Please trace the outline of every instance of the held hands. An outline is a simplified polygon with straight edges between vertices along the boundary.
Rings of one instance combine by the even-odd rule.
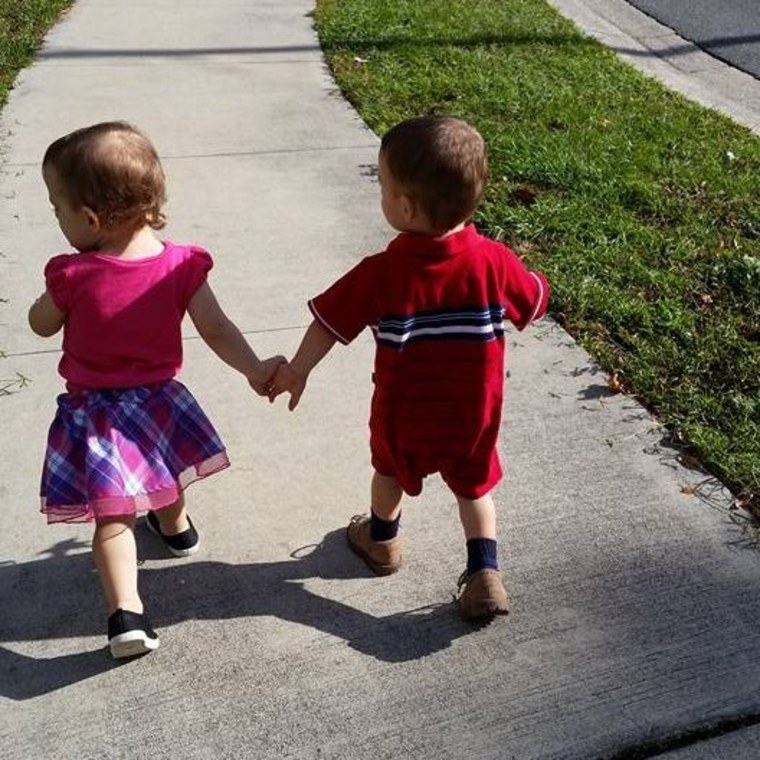
[[[290,392],[288,407],[292,412],[297,406],[306,384],[306,376],[295,371],[282,355],[277,355],[260,361],[256,373],[248,376],[249,385],[258,395],[268,397],[271,404],[275,398],[285,392]]]
[[[288,404],[288,410],[293,411],[297,406],[305,388],[307,377],[294,370],[291,364],[284,362],[278,365],[275,373],[268,385],[268,395],[271,404],[277,396],[285,392],[289,392],[290,396]]]
[[[270,379],[266,389],[271,404],[278,395],[288,391],[290,395],[288,406],[290,411],[295,410],[304,391],[309,374],[313,369],[329,351],[336,341],[336,336],[315,319],[308,328],[291,362],[281,362]]]
[[[272,380],[278,368],[287,362],[283,355],[277,355],[260,361],[256,373],[248,376],[248,382],[252,389],[260,396],[267,396],[272,399],[269,389]]]

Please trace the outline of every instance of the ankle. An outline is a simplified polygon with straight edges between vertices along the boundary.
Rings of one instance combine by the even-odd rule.
[[[473,538],[466,541],[467,551],[467,573],[474,573],[484,569],[489,569],[498,570],[497,543],[496,539],[482,538]]]
[[[110,617],[118,611],[122,611],[137,614],[144,614],[144,608],[140,599],[125,599],[112,604],[107,605],[107,613]]]
[[[183,511],[180,515],[172,516],[162,516],[161,512],[157,512],[156,514],[160,527],[162,533],[166,535],[176,535],[189,529],[190,525],[186,512]]]
[[[370,536],[373,541],[379,542],[392,540],[397,536],[399,529],[401,513],[399,512],[394,520],[385,520],[377,516],[375,512],[371,510],[370,515]]]

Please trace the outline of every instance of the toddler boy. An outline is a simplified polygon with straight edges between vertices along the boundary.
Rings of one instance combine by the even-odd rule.
[[[460,580],[459,610],[465,620],[480,620],[508,612],[507,596],[498,567],[495,507],[490,493],[502,475],[497,449],[504,381],[504,319],[522,329],[546,312],[549,288],[544,275],[528,271],[516,254],[504,245],[480,235],[469,221],[477,206],[487,179],[487,158],[483,137],[467,122],[449,117],[420,117],[397,124],[383,137],[378,160],[384,218],[400,233],[383,252],[365,258],[308,305],[314,318],[290,364],[280,366],[270,387],[270,400],[284,391],[290,392],[289,409],[296,408],[311,371],[337,341],[348,345],[368,325],[376,340],[373,395],[370,418],[370,443],[373,468],[370,514],[353,517],[347,529],[348,544],[377,575],[395,573],[401,565],[401,538],[398,534],[402,494],[419,495],[424,476],[439,472],[457,500],[467,548],[467,567]]]

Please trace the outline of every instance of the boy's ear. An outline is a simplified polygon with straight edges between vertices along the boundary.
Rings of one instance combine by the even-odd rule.
[[[407,222],[412,222],[415,218],[417,214],[417,210],[414,198],[406,194],[401,194],[401,208],[404,219]]]

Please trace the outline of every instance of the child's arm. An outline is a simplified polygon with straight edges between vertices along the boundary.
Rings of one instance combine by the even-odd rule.
[[[56,307],[47,289],[44,293],[37,298],[30,308],[28,315],[28,321],[31,328],[37,335],[44,337],[50,337],[59,331],[65,322],[65,313]]]
[[[307,330],[295,355],[289,364],[279,366],[270,384],[269,398],[272,402],[276,396],[286,391],[290,393],[288,407],[291,412],[296,408],[303,393],[309,375],[312,370],[330,350],[336,342],[336,337],[330,332],[318,321],[314,320]]]
[[[505,317],[515,325],[518,330],[522,330],[547,312],[550,291],[547,279],[542,273],[529,270],[518,256],[512,251],[506,248],[504,296],[506,301],[505,312]]]
[[[267,395],[266,388],[278,365],[286,360],[283,356],[275,356],[263,361],[259,359],[237,327],[227,316],[219,304],[207,281],[193,295],[188,306],[188,313],[203,340],[216,354],[224,362],[244,375],[253,389],[260,395]]]

